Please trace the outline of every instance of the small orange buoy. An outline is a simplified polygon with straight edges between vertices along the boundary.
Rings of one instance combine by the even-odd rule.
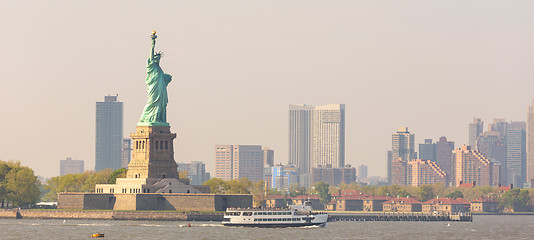
[[[92,234],[91,237],[104,237],[104,234],[102,233],[94,233],[96,234]]]
[[[188,227],[191,227],[191,224],[189,222]]]

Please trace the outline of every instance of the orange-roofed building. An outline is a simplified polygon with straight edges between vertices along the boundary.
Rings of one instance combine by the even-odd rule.
[[[363,199],[363,211],[383,211],[383,203],[392,199],[394,198],[390,196],[370,196]]]
[[[469,212],[470,204],[469,202],[461,198],[437,198],[426,201],[422,205],[422,212],[431,212],[431,213],[435,212],[446,213],[465,212]]]
[[[412,197],[399,197],[387,201],[383,203],[383,211],[390,212],[421,212],[422,210],[422,203],[416,199]]]
[[[343,195],[337,199],[337,204],[336,209],[339,211],[363,211],[363,199],[367,197],[368,196],[362,195]]]
[[[472,201],[471,200],[470,206],[471,212],[498,212],[499,210],[499,202],[494,199],[493,199],[486,197],[480,197],[476,199]]]
[[[282,195],[270,195],[265,201],[265,203],[266,207],[271,208],[279,208],[287,206],[286,200]],[[288,199],[287,200],[291,201],[292,200]]]

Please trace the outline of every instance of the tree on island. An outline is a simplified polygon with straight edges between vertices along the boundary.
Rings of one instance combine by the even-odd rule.
[[[452,192],[445,196],[447,198],[464,198],[464,196],[462,192],[458,190],[456,190]]]
[[[325,204],[329,203],[331,199],[331,195],[329,191],[329,184],[326,183],[322,181],[318,182],[317,181],[314,185],[314,190],[318,193],[321,203]]]
[[[510,190],[503,194],[499,202],[499,207],[502,209],[507,209],[512,210],[515,212],[523,212],[530,211],[532,210],[532,206],[530,206],[531,196],[530,198],[529,191],[525,189],[519,189],[515,188]]]
[[[112,179],[112,173],[111,169],[105,169],[97,172],[89,171],[78,174],[69,174],[62,176],[53,177],[48,180],[45,187],[49,192],[45,194],[42,198],[43,201],[57,201],[57,193],[64,192],[95,192],[95,184],[107,184],[118,177],[122,176],[119,170],[115,173],[115,177],[116,178]]]
[[[20,162],[8,162],[0,161],[0,199],[2,208],[6,206],[6,203],[10,203],[11,206],[22,207],[28,207],[34,204],[39,200],[40,192],[39,188],[40,186],[40,182],[35,175],[31,168],[20,165]]]

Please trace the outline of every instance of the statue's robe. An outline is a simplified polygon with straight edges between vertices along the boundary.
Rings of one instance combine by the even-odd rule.
[[[146,82],[148,90],[148,96],[147,103],[145,107],[142,115],[139,122],[142,123],[166,123],[166,108],[168,101],[167,89],[167,85],[171,82],[172,76],[168,74],[165,74],[159,65],[159,61],[151,60],[149,57],[147,64],[147,75]]]

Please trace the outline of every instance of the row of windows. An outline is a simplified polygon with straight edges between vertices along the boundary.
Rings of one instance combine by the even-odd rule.
[[[257,218],[253,220],[256,222],[273,221],[301,221],[301,218],[267,218],[263,219],[261,218]]]
[[[291,212],[255,212],[254,215],[291,215]]]
[[[156,149],[168,149],[169,145],[168,141],[157,141],[157,139],[154,143],[155,150]],[[140,149],[145,149],[146,141],[142,140],[143,141],[139,140],[141,141],[135,141],[135,149],[139,150]]]

